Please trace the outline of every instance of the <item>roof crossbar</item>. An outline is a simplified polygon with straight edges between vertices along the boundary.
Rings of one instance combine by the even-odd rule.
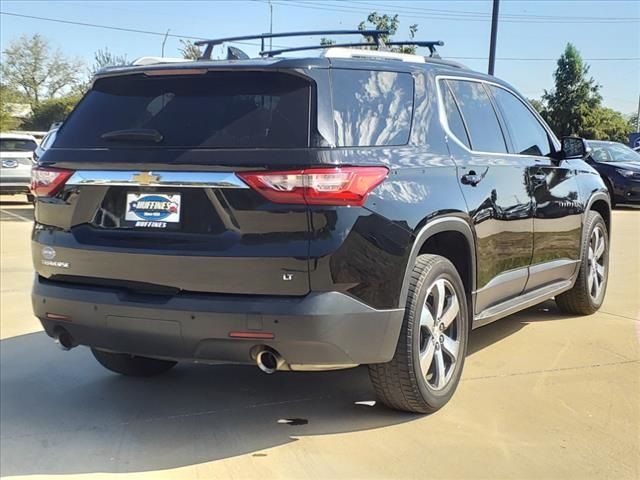
[[[380,49],[385,48],[385,44],[381,36],[390,34],[388,30],[366,29],[368,30],[327,30],[286,32],[276,33],[266,33],[251,35],[220,38],[195,42],[195,46],[205,46],[205,50],[199,60],[210,60],[212,55],[213,47],[228,42],[232,42],[261,39],[261,55],[266,55],[265,48],[265,39],[275,38],[292,37],[322,35],[360,35],[373,38],[375,45]],[[319,48],[325,48],[324,46]]]

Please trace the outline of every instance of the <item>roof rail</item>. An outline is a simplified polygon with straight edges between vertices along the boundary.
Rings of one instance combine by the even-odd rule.
[[[195,46],[205,46],[205,50],[199,60],[210,60],[214,46],[228,42],[261,39],[261,55],[266,55],[265,48],[265,39],[290,37],[328,35],[360,35],[373,38],[374,44],[379,48],[385,48],[384,40],[381,37],[390,33],[388,30],[370,29],[365,30],[327,30],[286,32],[276,33],[266,33],[251,35],[220,38],[195,42]]]
[[[397,52],[348,48],[342,48],[342,45],[335,46],[331,45],[322,55],[326,58],[360,58],[394,60],[412,63],[425,63],[426,61],[425,57],[421,55],[410,54]]]

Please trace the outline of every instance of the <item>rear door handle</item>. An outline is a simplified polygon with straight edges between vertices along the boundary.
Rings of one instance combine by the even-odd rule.
[[[481,175],[477,175],[474,171],[470,171],[469,173],[462,176],[461,180],[463,184],[468,185],[474,186],[478,184],[483,178],[483,176]]]

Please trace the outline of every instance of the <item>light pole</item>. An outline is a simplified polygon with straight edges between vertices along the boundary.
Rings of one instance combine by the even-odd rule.
[[[488,74],[493,76],[495,67],[495,56],[497,36],[498,21],[499,7],[499,0],[493,0],[492,22],[491,27],[490,49],[489,56]]]

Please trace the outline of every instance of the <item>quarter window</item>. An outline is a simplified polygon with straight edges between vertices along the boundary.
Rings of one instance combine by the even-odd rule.
[[[507,152],[505,141],[497,116],[487,92],[482,84],[478,82],[458,80],[450,80],[446,82],[450,85],[467,127],[469,133],[472,150],[486,152],[503,153]]]
[[[334,69],[333,74],[333,89],[334,121],[338,146],[366,146],[403,145],[408,143],[411,125],[413,106],[414,89],[412,75],[394,72]]]
[[[551,152],[549,138],[544,128],[522,101],[514,95],[502,88],[494,86],[490,86],[492,93],[505,120],[512,141],[514,153],[537,156],[546,156]]]

